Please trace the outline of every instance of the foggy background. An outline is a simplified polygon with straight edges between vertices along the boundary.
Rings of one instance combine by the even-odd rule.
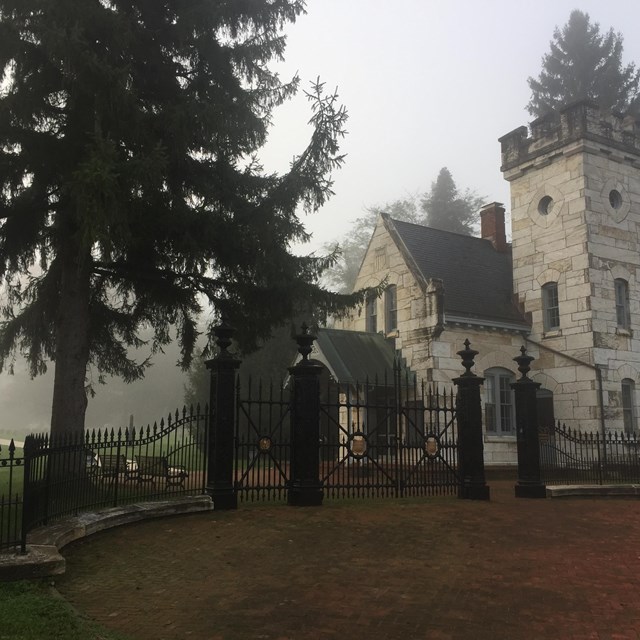
[[[339,237],[341,231],[368,206],[382,204],[428,190],[443,165],[449,168],[459,189],[471,188],[488,201],[504,202],[509,212],[509,189],[501,174],[499,137],[531,121],[525,108],[531,95],[526,78],[540,74],[542,56],[548,52],[555,26],[565,26],[573,9],[585,10],[604,33],[611,27],[624,35],[623,62],[640,64],[640,4],[635,0],[537,0],[376,0],[308,0],[307,13],[287,28],[288,40],[285,62],[277,67],[284,79],[299,71],[302,89],[319,75],[328,90],[337,86],[341,101],[348,109],[347,135],[340,150],[348,154],[343,168],[335,174],[334,196],[318,215],[306,217],[307,228],[314,233],[313,248]],[[261,156],[267,167],[284,170],[308,137],[308,109],[303,94],[277,110],[269,144]]]
[[[104,385],[95,384],[96,396],[89,399],[86,421],[86,428],[123,427],[128,426],[130,414],[134,416],[134,423],[137,427],[158,421],[183,405],[186,376],[175,364],[179,356],[178,347],[174,343],[165,348],[165,353],[158,356],[148,370],[144,379],[127,385],[120,379],[112,378]],[[16,437],[22,441],[22,435],[31,432],[49,431],[53,387],[53,363],[46,375],[31,380],[25,365],[22,361],[16,365],[16,372],[13,376],[6,373],[0,374],[0,438]],[[204,397],[203,402],[209,401]]]
[[[287,28],[288,44],[285,61],[275,66],[285,81],[298,72],[303,90],[319,76],[329,92],[336,88],[349,113],[348,134],[340,148],[347,156],[345,166],[334,175],[334,198],[317,214],[304,219],[313,236],[311,244],[296,250],[308,253],[348,232],[349,222],[362,215],[364,208],[427,192],[442,166],[447,166],[461,191],[469,187],[489,201],[501,201],[510,209],[508,185],[501,177],[499,137],[531,120],[525,108],[530,96],[527,77],[538,75],[555,27],[565,25],[573,8],[588,12],[604,33],[611,27],[624,35],[623,63],[640,63],[640,4],[637,0],[595,1],[537,0],[395,0],[307,0],[307,14]],[[169,346],[142,380],[127,386],[117,379],[96,387],[97,396],[89,400],[86,427],[126,426],[132,413],[136,426],[155,421],[182,404],[186,376],[176,367],[177,349]],[[31,382],[23,364],[17,363],[16,375],[0,374],[0,438],[48,429],[51,407],[53,366],[48,374]],[[268,171],[286,171],[293,156],[303,150],[309,137],[310,108],[301,91],[298,97],[276,110],[270,140],[260,157]]]

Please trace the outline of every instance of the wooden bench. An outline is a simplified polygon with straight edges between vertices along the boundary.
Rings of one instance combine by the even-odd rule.
[[[125,481],[137,479],[138,473],[131,463],[127,461],[125,455],[111,454],[100,454],[98,460],[98,467],[100,475],[107,478],[115,479],[119,477],[123,477]]]
[[[175,486],[184,488],[185,480],[189,477],[185,467],[181,465],[170,464],[166,456],[153,456],[135,455],[137,466],[136,472],[138,482],[151,482],[155,483],[157,479],[164,479],[165,483],[165,488]]]

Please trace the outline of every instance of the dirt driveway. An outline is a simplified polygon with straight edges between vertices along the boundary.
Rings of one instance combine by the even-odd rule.
[[[392,500],[335,504],[317,508],[249,506],[234,512],[218,512],[147,522],[100,534],[66,547],[67,574],[56,581],[59,591],[82,612],[136,640],[203,640],[424,639],[428,638],[501,639],[607,639],[640,638],[640,500],[514,500],[512,483],[492,483],[492,502],[485,503],[443,498],[405,502]]]

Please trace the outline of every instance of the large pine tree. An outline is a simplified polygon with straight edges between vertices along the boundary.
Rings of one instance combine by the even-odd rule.
[[[436,181],[432,183],[431,189],[422,200],[422,209],[426,217],[425,224],[430,227],[462,234],[472,235],[475,230],[483,200],[470,190],[460,193],[450,172],[445,166],[440,171]]]
[[[317,210],[331,193],[331,171],[341,163],[338,145],[347,113],[317,85],[311,92],[314,131],[310,143],[284,175],[266,174],[254,156],[266,139],[271,111],[295,92],[298,80],[283,84],[267,65],[282,56],[285,42],[280,29],[305,9],[301,0],[0,0],[0,63],[6,75],[0,94],[0,275],[5,283],[0,358],[6,367],[18,351],[27,356],[33,375],[43,371],[49,359],[55,362],[51,433],[84,429],[87,368],[133,380],[143,374],[146,363],[130,360],[127,347],[140,345],[140,331],[151,332],[150,354],[177,335],[185,368],[190,363],[197,335],[197,319],[208,301],[212,326],[222,315],[251,337],[269,333],[271,325],[291,315],[299,302],[330,307],[356,300],[336,297],[315,284],[328,259],[294,256],[288,248],[292,242],[308,239],[296,209]]]
[[[612,108],[623,112],[630,111],[635,114],[640,114],[638,95],[640,73],[632,62],[626,66],[622,64],[623,36],[612,29],[602,34],[598,23],[591,23],[589,14],[574,9],[567,24],[561,29],[556,27],[550,46],[550,52],[543,56],[541,74],[536,78],[529,77],[528,81],[532,94],[527,109],[532,116],[539,117],[579,99],[593,99],[606,109]]]

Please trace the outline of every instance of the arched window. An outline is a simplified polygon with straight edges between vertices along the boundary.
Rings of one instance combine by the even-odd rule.
[[[624,429],[625,433],[630,434],[636,430],[635,388],[635,383],[632,379],[626,378],[622,380],[622,399],[623,419]]]
[[[617,328],[629,329],[630,325],[629,298],[629,288],[626,280],[618,278],[614,280],[617,324]]]
[[[515,375],[507,369],[497,368],[492,368],[484,371],[484,412],[486,433],[496,435],[515,435],[515,411],[513,393],[510,384],[515,381]]]
[[[550,331],[559,329],[560,325],[560,321],[558,297],[558,288],[556,282],[549,282],[542,286],[542,299],[543,319],[544,331]]]
[[[366,331],[373,332],[373,333],[377,332],[377,299],[375,295],[369,295],[366,299]]]
[[[389,285],[385,291],[385,331],[388,333],[397,329],[397,289],[395,285]]]

